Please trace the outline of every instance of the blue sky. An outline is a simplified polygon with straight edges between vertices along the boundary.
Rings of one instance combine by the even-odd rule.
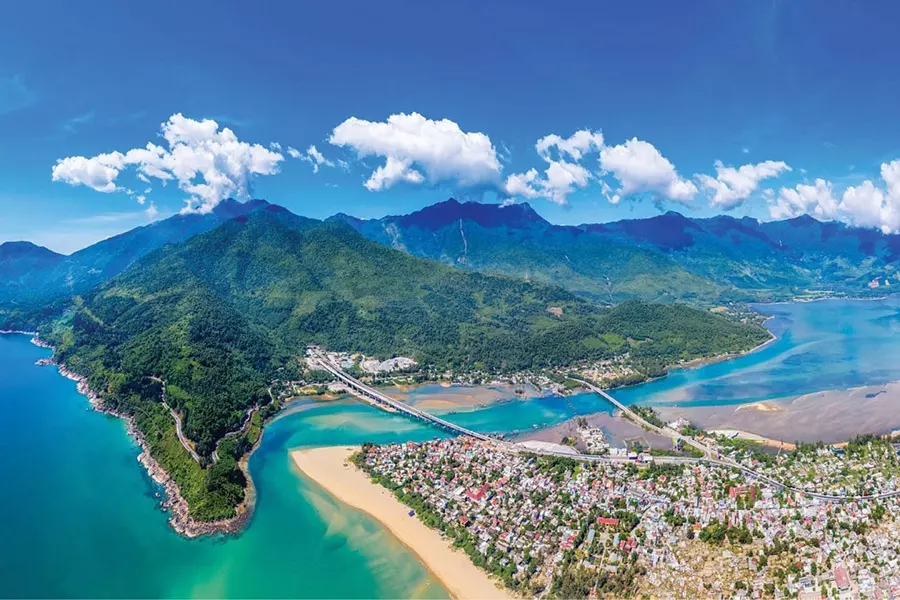
[[[195,210],[215,203],[217,193],[243,191],[319,219],[341,211],[366,218],[408,212],[451,196],[489,201],[527,201],[552,222],[573,224],[652,215],[671,208],[692,215],[730,214],[770,218],[803,214],[895,231],[900,227],[900,126],[897,114],[900,7],[896,3],[795,1],[597,2],[268,2],[255,6],[234,2],[78,3],[37,0],[16,5],[15,16],[0,25],[0,240],[29,239],[64,252],[182,209],[189,197]],[[223,184],[202,188],[204,170],[190,162],[207,143],[217,144],[216,164],[234,159],[229,148],[236,147],[242,162]],[[124,156],[150,142],[160,147],[168,178],[147,177],[149,160]],[[191,123],[213,118],[220,128],[191,133]],[[314,172],[309,145],[326,161]],[[86,160],[64,163],[53,178],[56,161],[76,156]],[[219,137],[224,126],[234,131],[233,144]],[[186,164],[174,149],[180,143],[189,158]],[[181,113],[187,121],[172,124],[169,117]],[[309,160],[291,158],[288,145]],[[116,150],[123,156],[95,160]]]

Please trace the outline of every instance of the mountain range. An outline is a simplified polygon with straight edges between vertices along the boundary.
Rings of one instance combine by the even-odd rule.
[[[0,309],[29,309],[83,292],[123,271],[141,257],[167,244],[178,243],[211,229],[231,218],[254,211],[268,203],[261,200],[254,200],[244,203],[229,199],[222,202],[207,214],[180,214],[145,226],[139,227],[101,241],[70,255],[63,255],[29,242],[7,242],[0,245]]]
[[[449,200],[406,215],[364,220],[341,214],[331,218],[348,223],[372,241],[469,270],[513,276],[560,285],[574,292],[609,304],[636,298],[658,301],[682,301],[701,304],[792,299],[812,292],[857,295],[870,293],[869,283],[878,279],[881,286],[897,278],[900,236],[829,222],[822,223],[808,216],[769,222],[726,216],[692,219],[672,211],[652,218],[573,226],[557,226],[544,220],[526,203],[506,206]]]
[[[196,519],[213,520],[231,516],[244,491],[237,461],[252,443],[232,440],[230,455],[221,448],[225,433],[237,429],[251,406],[270,403],[267,387],[275,380],[308,377],[299,359],[309,343],[386,358],[398,354],[410,356],[434,372],[515,372],[573,366],[583,361],[627,358],[630,376],[638,380],[665,373],[667,367],[687,360],[747,350],[768,339],[768,333],[757,325],[680,304],[653,304],[635,300],[609,308],[557,286],[465,271],[372,242],[342,220],[319,221],[298,216],[279,206],[261,202],[204,233],[151,250],[117,275],[71,298],[56,317],[39,323],[41,335],[55,347],[55,357],[102,394],[107,407],[134,417],[154,456],[176,480]],[[185,432],[205,461],[217,450],[221,460],[207,471],[179,445],[169,407],[181,414]],[[161,404],[159,382],[165,382],[166,408]]]
[[[769,222],[727,216],[693,219],[671,212],[650,218],[564,227],[547,222],[527,203],[504,206],[450,199],[410,214],[365,220],[339,213],[328,220],[344,222],[377,243],[462,269],[557,285],[595,301],[611,304],[631,299],[668,302],[677,301],[705,306],[733,302],[785,300],[815,293],[858,296],[873,293],[869,283],[878,282],[876,293],[899,280],[900,236],[805,217]],[[67,256],[27,242],[0,243],[0,326],[35,320],[34,311],[86,291],[120,273],[147,253],[169,244],[175,244],[212,229],[230,219],[270,205],[262,199],[241,203],[229,198],[207,214],[179,215],[114,236]]]

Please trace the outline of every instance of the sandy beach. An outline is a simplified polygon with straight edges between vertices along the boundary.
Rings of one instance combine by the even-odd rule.
[[[388,490],[371,482],[367,475],[348,462],[349,457],[358,447],[338,446],[291,451],[291,458],[302,472],[339,500],[374,517],[385,526],[404,544],[417,554],[429,569],[442,583],[455,599],[467,599],[512,598],[510,594],[503,589],[483,571],[474,566],[463,552],[452,547],[449,541],[414,517],[408,515],[410,509],[397,500]]]

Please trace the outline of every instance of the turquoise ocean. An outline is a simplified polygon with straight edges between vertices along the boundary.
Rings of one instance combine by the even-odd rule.
[[[186,540],[172,532],[160,507],[160,491],[137,462],[138,448],[126,434],[123,421],[91,411],[86,400],[55,368],[34,366],[35,361],[50,354],[21,335],[0,336],[0,597],[447,597],[447,593],[415,556],[372,519],[335,501],[291,467],[289,449],[307,446],[431,439],[440,432],[348,400],[325,404],[301,400],[270,425],[249,465],[259,493],[256,513],[246,530],[238,536]],[[662,379],[614,392],[625,403],[696,405],[734,404],[900,380],[900,297],[874,301],[833,301],[758,306],[760,311],[773,316],[766,324],[779,339],[752,355],[693,369],[677,370]],[[553,425],[578,414],[609,410],[609,406],[592,394],[564,399],[551,397],[497,403],[490,406],[448,414],[447,418],[476,430],[508,433]],[[413,394],[440,394],[442,388],[428,385]]]

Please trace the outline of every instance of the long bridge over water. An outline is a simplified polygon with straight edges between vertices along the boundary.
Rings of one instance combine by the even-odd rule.
[[[424,421],[452,434],[467,436],[484,441],[497,441],[489,436],[468,429],[430,414],[398,401],[359,381],[346,373],[338,366],[332,363],[323,353],[316,352],[312,354],[320,365],[346,385],[357,395],[361,395],[375,404],[390,408],[392,410],[418,420]]]
[[[590,462],[628,462],[628,458],[580,454],[571,454],[549,450],[527,448],[520,445],[497,439],[455,424],[396,400],[361,382],[346,373],[321,351],[311,351],[311,355],[319,365],[348,386],[355,395],[363,397],[371,403],[430,424],[455,435],[462,435],[492,443],[502,449],[509,451],[561,457]],[[681,457],[654,457],[657,462],[673,464],[704,463],[738,470],[748,477],[810,498],[830,502],[877,500],[900,496],[900,489],[877,494],[855,496],[826,494],[789,485],[720,455],[716,450],[688,436],[683,436],[684,441],[704,453],[703,458]],[[665,427],[659,427],[647,421],[602,389],[585,380],[575,379],[586,388],[608,400],[626,416],[642,427],[661,434],[670,436],[677,433]]]

